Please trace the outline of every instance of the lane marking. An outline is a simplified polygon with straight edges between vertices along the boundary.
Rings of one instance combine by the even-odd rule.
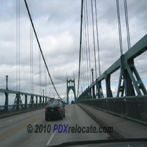
[[[55,131],[50,138],[47,143],[46,146],[50,146],[49,145],[51,142],[56,132],[57,131]]]
[[[32,123],[37,120],[43,117],[44,115],[44,114],[40,116],[22,125],[21,125],[18,127],[14,129],[13,129],[10,131],[0,136],[0,140],[1,139],[13,133],[27,125]]]

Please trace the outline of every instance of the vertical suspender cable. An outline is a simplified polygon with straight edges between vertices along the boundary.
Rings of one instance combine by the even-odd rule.
[[[20,91],[20,67],[21,69],[20,64],[20,0],[17,2],[19,2],[18,11],[18,50],[19,60],[18,58],[19,62],[19,93]]]
[[[119,0],[116,0],[117,13],[118,21],[118,26],[119,36],[120,50],[121,56],[123,53],[122,40],[121,26],[120,15],[119,4]]]
[[[89,43],[90,45],[89,40],[89,29],[88,31],[89,25],[88,13],[87,6],[87,0],[86,1],[86,17],[87,23],[86,21],[87,25],[87,35],[88,43],[87,41],[88,45],[88,51],[89,57],[88,55],[89,59],[89,86],[91,82],[92,83],[90,76],[91,78],[91,64],[90,51],[90,47]]]
[[[83,71],[84,71],[84,68],[83,68],[85,66],[83,65],[83,48],[84,48],[83,45],[85,44],[83,43],[83,37],[82,37],[82,47],[81,47],[81,67],[80,67],[80,85],[81,85],[81,89],[83,89],[83,85],[84,85],[83,83],[85,82],[83,80],[84,79],[84,76],[83,76],[84,73]],[[82,90],[81,90],[81,93],[80,94],[82,93]],[[82,35],[83,36],[83,35]]]
[[[18,52],[18,0],[16,0],[16,92],[18,89],[18,75],[17,71],[18,61],[17,62],[18,58],[17,56]]]
[[[91,0],[91,5],[92,17],[93,31],[93,40],[94,48],[94,52],[95,66],[95,80],[97,77],[97,69],[96,62],[97,64],[96,58],[96,54],[95,43],[95,39],[94,26],[94,22],[93,9],[93,0]]]
[[[129,24],[128,19],[128,13],[127,2],[128,1],[124,0],[124,4],[125,16],[126,25],[127,35],[128,51],[131,47],[130,38]]]
[[[45,74],[44,72],[45,76],[44,75],[45,79],[45,90],[44,88],[45,95],[47,91],[47,79],[46,68],[44,66],[44,70]]]
[[[34,93],[34,87],[33,82],[34,84],[33,79],[33,31],[30,23],[30,83],[31,89],[30,87],[31,93]]]
[[[34,60],[33,57],[33,47],[34,49],[33,42],[33,29],[32,32],[32,91],[34,95],[34,76],[33,63],[34,65],[33,60]]]
[[[40,76],[39,74],[40,82],[40,96],[42,92],[41,85],[42,87],[42,70],[41,66],[42,68],[41,62],[42,64],[41,60],[42,62],[41,58],[41,54],[39,54],[39,58],[40,62],[39,62],[40,74],[39,72]],[[40,50],[39,51],[40,53]]]
[[[98,22],[97,9],[97,5],[96,0],[95,1],[95,10],[96,16],[95,14],[96,18],[96,28],[97,38],[97,42],[98,54],[98,58],[99,72],[99,77],[101,73],[100,60],[100,51],[99,44],[99,40],[98,27]]]
[[[84,18],[85,30],[85,34],[86,48],[86,58],[85,56],[86,60],[86,64],[87,62],[86,67],[86,82],[87,80],[86,84],[88,86],[89,85],[88,74],[88,67],[89,63],[88,58],[88,43],[87,34],[87,30],[86,17],[87,19],[86,14],[86,4],[85,2],[84,9],[84,15],[85,13]]]
[[[80,30],[80,43],[79,56],[79,66],[78,79],[78,85],[77,94],[77,98],[79,95],[79,89],[80,77],[80,73],[81,59],[81,54],[82,40],[82,29],[83,15],[83,0],[81,0],[81,17]]]
[[[32,91],[32,37],[31,26],[31,22],[30,24],[30,94]]]
[[[83,79],[84,83],[83,87],[84,89],[82,90],[85,90],[86,86],[87,78],[87,69],[86,71],[87,67],[87,66],[86,62],[87,64],[86,56],[86,49],[87,43],[86,36],[86,32],[85,19],[85,2],[83,5],[83,28],[84,26],[83,33],[83,43],[84,41],[83,46],[83,55],[84,53],[83,58],[84,73],[84,78]]]
[[[84,4],[84,15],[85,13],[84,18],[85,30],[85,34],[86,48],[86,64],[87,62],[86,67],[86,83],[87,81],[86,85],[88,85],[88,50],[87,52],[88,48],[88,43],[87,38],[87,34],[86,30],[87,32],[86,19],[86,6]]]
[[[38,55],[39,61],[38,59],[39,63],[39,69],[38,67],[39,71],[39,93],[41,96],[41,59],[40,50],[38,48]]]

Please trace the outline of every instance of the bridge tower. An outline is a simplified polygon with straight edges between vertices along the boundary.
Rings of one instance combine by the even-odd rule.
[[[68,78],[66,82],[67,84],[67,104],[69,104],[69,91],[72,90],[74,95],[74,101],[76,101],[76,97],[75,86],[75,79],[71,80],[73,79],[68,80]]]

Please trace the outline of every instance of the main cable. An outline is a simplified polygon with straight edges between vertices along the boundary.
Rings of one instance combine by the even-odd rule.
[[[41,53],[45,66],[47,70],[49,76],[52,84],[54,88],[54,89],[56,92],[56,93],[60,99],[60,95],[59,95],[57,90],[55,86],[49,71],[47,64],[45,60],[45,58],[43,54],[39,40],[34,26],[31,16],[28,6],[26,0],[24,0],[27,10],[29,16],[32,26],[36,39]]]
[[[81,18],[80,31],[80,43],[79,56],[79,66],[78,79],[78,85],[77,94],[77,98],[79,95],[79,89],[80,77],[80,73],[81,59],[81,54],[82,40],[82,30],[83,16],[83,0],[81,0]]]

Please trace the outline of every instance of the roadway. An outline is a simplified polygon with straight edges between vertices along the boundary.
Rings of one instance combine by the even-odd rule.
[[[104,140],[111,139],[110,135],[106,133],[100,132],[94,133],[90,132],[93,131],[94,132],[92,127],[99,129],[100,127],[94,120],[77,105],[73,104],[74,105],[68,105],[65,107],[66,113],[66,117],[61,120],[50,120],[46,122],[44,116],[44,109],[37,110],[13,116],[6,118],[0,120],[0,146],[6,147],[10,146],[29,147],[36,146],[34,147],[46,146],[50,146],[58,144],[65,142],[81,141],[86,140]],[[74,129],[75,129],[79,127],[84,128],[84,132],[78,132],[80,133],[76,132],[81,130],[75,130],[71,129],[74,127]],[[28,133],[28,125],[31,124],[33,128],[33,131],[30,127],[29,131],[32,131],[31,133]],[[60,126],[60,130],[54,129],[58,127]],[[37,130],[37,125],[41,126]],[[63,127],[63,132],[62,129],[62,125]],[[41,128],[43,125],[43,129]],[[87,132],[85,131],[89,131],[89,133]],[[61,133],[59,132],[62,131]]]

